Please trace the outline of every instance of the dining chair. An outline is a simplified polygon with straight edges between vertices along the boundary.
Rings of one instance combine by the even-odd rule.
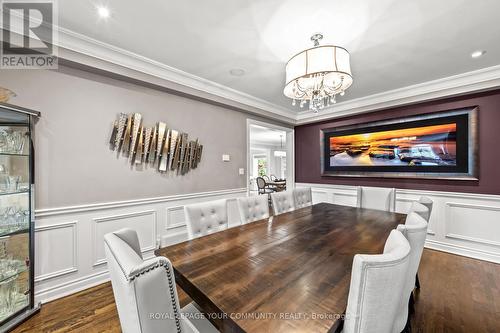
[[[271,181],[270,180],[269,176],[265,175],[263,175],[262,178],[267,182]]]
[[[397,229],[403,234],[408,241],[411,249],[410,252],[409,268],[406,278],[405,285],[396,321],[397,332],[401,332],[404,328],[409,326],[409,315],[408,306],[413,302],[412,293],[415,287],[416,279],[427,233],[427,228],[428,224],[426,220],[416,212],[410,212],[407,217],[404,225],[398,225]]]
[[[227,200],[223,199],[222,200],[218,200],[188,205],[184,206],[189,240],[220,231],[228,228]]]
[[[424,205],[418,202],[412,202],[411,207],[410,205],[409,213],[414,212],[418,214],[420,216],[427,222],[429,221],[430,215],[429,209]]]
[[[270,175],[270,180],[272,181],[276,181],[279,179],[274,175]]]
[[[391,212],[395,212],[395,194],[396,192],[394,188],[387,188],[365,187],[359,186],[357,189],[357,208],[366,208],[371,209],[382,210]]]
[[[429,219],[427,219],[427,222],[429,222],[431,213],[432,213],[433,205],[433,200],[428,197],[424,196],[421,196],[418,202],[423,205],[427,207],[429,211]]]
[[[266,187],[266,182],[264,178],[262,177],[257,177],[256,180],[258,191],[259,194],[269,194],[273,192],[275,192],[267,186]]]
[[[219,331],[206,319],[201,314],[192,303],[180,309],[175,281],[174,272],[170,261],[164,257],[155,257],[145,260],[142,257],[137,234],[133,229],[124,228],[120,230],[106,234],[104,238],[104,247],[116,305],[118,312],[122,333],[149,333],[164,332],[173,333],[184,332],[188,333],[209,332],[214,333]]]
[[[278,215],[281,214],[295,210],[293,191],[283,191],[281,192],[276,192],[271,194],[271,197],[274,215]]]
[[[364,254],[355,254],[353,261],[349,293],[345,319],[342,332],[349,333],[396,332],[395,325],[399,307],[407,276],[410,256],[410,245],[402,233],[397,230],[392,230],[384,246],[383,254],[368,255]]]
[[[268,199],[264,196],[252,196],[239,198],[237,200],[241,223],[244,224],[260,220],[269,218],[269,206]]]
[[[413,202],[411,207],[410,208],[410,212],[414,211],[415,212],[425,219],[427,223],[429,223],[432,209],[433,205],[433,202],[430,198],[426,197],[421,197],[418,202]],[[415,280],[415,287],[420,290],[420,282],[419,277],[417,272]]]
[[[312,204],[312,192],[310,187],[306,188],[296,188],[292,191],[294,195],[294,201],[295,207],[296,209],[305,207],[313,205]]]

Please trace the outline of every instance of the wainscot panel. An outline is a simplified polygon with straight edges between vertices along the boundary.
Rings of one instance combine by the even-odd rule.
[[[35,295],[36,301],[47,302],[87,288],[109,280],[104,253],[103,237],[106,233],[126,227],[137,230],[142,251],[145,258],[151,257],[156,248],[188,240],[183,206],[192,203],[222,199],[228,199],[229,221],[230,226],[240,225],[236,197],[246,196],[246,188],[235,189],[134,200],[40,210],[35,211],[36,227]]]
[[[402,189],[396,189],[396,212],[407,213],[413,201],[417,201],[422,196],[428,196],[435,202],[429,224],[426,247],[451,253],[483,260],[500,263],[500,195],[489,195],[469,193],[445,192]],[[352,206],[356,206],[356,186],[303,183],[297,183],[296,187],[312,187],[313,203],[324,202]]]

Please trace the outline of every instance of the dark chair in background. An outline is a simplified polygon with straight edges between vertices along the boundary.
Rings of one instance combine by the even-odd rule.
[[[256,180],[258,190],[258,194],[269,194],[273,192],[275,192],[267,186],[266,180],[262,177],[257,177]]]

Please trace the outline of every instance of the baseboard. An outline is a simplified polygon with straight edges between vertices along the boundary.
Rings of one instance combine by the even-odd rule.
[[[432,240],[426,240],[425,248],[453,254],[480,260],[487,261],[495,263],[500,264],[500,253],[495,253],[488,251],[484,251],[473,249],[468,247],[455,245]]]
[[[50,301],[67,296],[103,283],[109,281],[109,274],[107,270],[86,276],[50,287],[40,290],[35,290],[35,300],[44,303],[50,302]]]

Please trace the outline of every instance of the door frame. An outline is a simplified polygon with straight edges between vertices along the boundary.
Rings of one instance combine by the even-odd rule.
[[[286,161],[287,165],[286,178],[286,183],[287,189],[292,189],[295,185],[295,151],[294,128],[286,127],[266,122],[253,119],[247,118],[246,127],[247,145],[246,154],[247,158],[246,187],[248,196],[250,193],[250,169],[252,166],[252,157],[250,151],[250,129],[252,125],[256,125],[286,132],[286,144],[285,148],[287,153]]]

